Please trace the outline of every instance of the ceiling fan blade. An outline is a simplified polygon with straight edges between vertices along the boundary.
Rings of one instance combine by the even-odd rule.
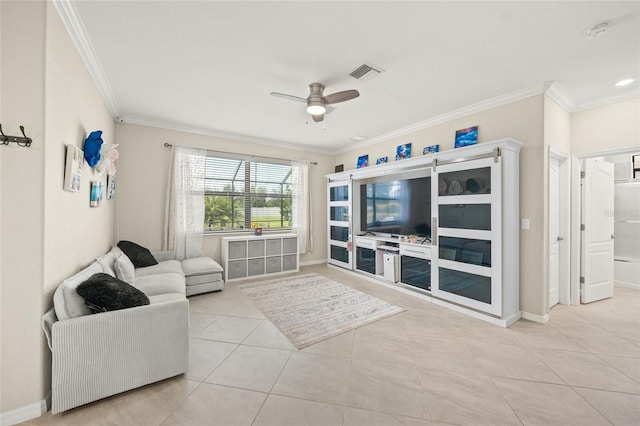
[[[333,104],[342,102],[350,100],[355,98],[359,96],[359,92],[353,88],[352,90],[348,90],[334,93],[326,96],[324,98],[327,104]]]
[[[321,115],[312,115],[314,122],[319,122],[323,121],[324,117],[324,114],[319,114]]]
[[[271,92],[271,95],[277,97],[289,100],[300,102],[307,103],[307,99],[291,95],[275,92]]]

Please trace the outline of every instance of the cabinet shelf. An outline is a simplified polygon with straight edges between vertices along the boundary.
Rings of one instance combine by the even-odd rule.
[[[299,270],[299,260],[297,234],[273,234],[275,235],[261,236],[226,237],[221,238],[221,251],[225,274],[227,282],[246,279],[264,275],[273,275],[282,273],[295,272]]]

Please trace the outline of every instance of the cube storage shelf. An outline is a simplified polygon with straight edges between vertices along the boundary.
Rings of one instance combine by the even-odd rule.
[[[299,259],[297,234],[273,234],[275,235],[222,237],[221,242],[221,255],[226,277],[225,282],[236,281],[266,275],[274,275],[299,271]]]

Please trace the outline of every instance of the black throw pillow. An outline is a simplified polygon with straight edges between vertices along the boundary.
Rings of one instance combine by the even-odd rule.
[[[138,268],[150,266],[158,264],[157,260],[154,257],[148,249],[137,244],[133,242],[123,240],[118,242],[117,245],[129,258],[133,264],[135,268]]]
[[[96,273],[77,287],[77,293],[85,299],[85,303],[92,312],[97,313],[123,309],[146,305],[150,304],[149,298],[141,291],[127,283],[105,273]]]

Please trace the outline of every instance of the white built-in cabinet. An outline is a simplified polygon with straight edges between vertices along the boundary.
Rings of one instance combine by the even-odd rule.
[[[299,259],[297,234],[272,234],[274,235],[222,237],[221,242],[221,256],[226,277],[226,282],[246,279],[266,275],[274,275],[299,271]]]
[[[353,259],[351,247],[352,238],[351,229],[351,216],[352,186],[349,178],[341,180],[335,180],[328,183],[328,192],[327,196],[328,202],[328,263],[345,268],[351,269],[353,263]]]
[[[495,141],[376,166],[328,175],[330,217],[328,222],[330,247],[328,263],[370,276],[388,284],[428,296],[435,303],[442,304],[499,325],[507,326],[520,319],[519,300],[519,154],[522,144],[512,138]],[[360,215],[360,204],[351,194],[358,193],[361,183],[371,178],[392,180],[415,174],[416,170],[431,177],[431,239],[412,244],[397,236],[363,234],[358,221],[349,220]],[[399,256],[400,273],[397,282],[385,275],[380,263],[382,249],[389,255],[395,253]],[[333,257],[332,244],[350,250],[354,241],[355,261],[352,261],[352,251],[347,251],[342,261]],[[339,206],[349,213],[348,220],[336,221],[331,209]],[[335,238],[335,226],[345,226],[349,231],[341,235],[343,242]],[[336,186],[348,197],[337,201],[335,196]]]

